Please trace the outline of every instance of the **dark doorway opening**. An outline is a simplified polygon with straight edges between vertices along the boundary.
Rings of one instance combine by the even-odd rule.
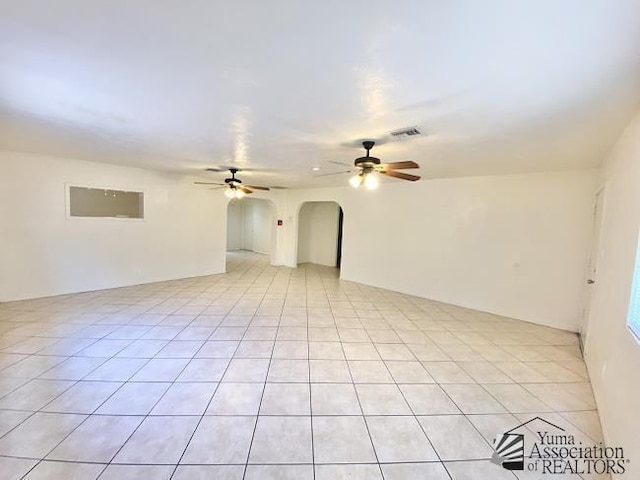
[[[342,207],[340,207],[339,212],[338,228],[337,249],[336,267],[339,268],[341,267],[342,253],[342,249],[343,227],[343,222],[344,216]]]

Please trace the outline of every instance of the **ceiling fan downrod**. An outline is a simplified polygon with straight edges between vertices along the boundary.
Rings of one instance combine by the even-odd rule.
[[[363,141],[363,147],[365,148],[366,152],[366,157],[369,157],[370,155],[370,151],[373,147],[375,144],[375,142],[373,141]]]

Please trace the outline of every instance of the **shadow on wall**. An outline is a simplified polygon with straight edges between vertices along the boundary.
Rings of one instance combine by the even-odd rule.
[[[244,250],[266,255],[270,255],[271,260],[274,260],[275,250],[275,228],[274,228],[276,213],[275,205],[270,200],[244,198],[240,200],[233,200],[229,202],[227,209],[227,251]]]
[[[310,263],[334,267],[339,266],[342,252],[342,208],[335,201],[325,202],[306,202],[301,206],[298,216],[298,239],[297,264]]]

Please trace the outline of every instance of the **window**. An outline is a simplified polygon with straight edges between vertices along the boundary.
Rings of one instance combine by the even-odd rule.
[[[144,194],[141,192],[135,192],[87,187],[69,186],[69,213],[70,217],[89,217],[130,218],[139,219],[144,218]]]
[[[628,323],[629,327],[639,341],[640,339],[640,234],[639,236],[638,246],[636,252],[634,271],[628,316]]]

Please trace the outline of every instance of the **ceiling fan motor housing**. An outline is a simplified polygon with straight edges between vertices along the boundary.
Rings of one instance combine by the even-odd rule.
[[[362,167],[364,168],[369,167],[373,167],[380,164],[381,160],[379,158],[368,156],[364,156],[366,157],[360,157],[355,160],[355,166],[358,167]]]
[[[241,180],[237,179],[234,175],[240,170],[236,168],[231,168],[229,169],[232,175],[232,177],[224,179],[225,183],[226,183],[232,187],[236,184],[242,184]]]
[[[370,170],[377,165],[381,163],[380,159],[375,157],[370,156],[370,151],[375,144],[375,141],[366,140],[362,142],[362,144],[366,151],[366,156],[357,158],[355,161],[355,166],[360,167],[366,170]]]

